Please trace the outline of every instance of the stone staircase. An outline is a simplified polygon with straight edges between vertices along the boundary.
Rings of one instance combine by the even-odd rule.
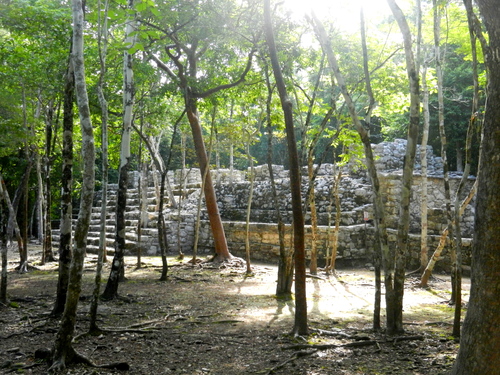
[[[141,239],[139,243],[139,223],[141,216],[139,190],[137,187],[127,189],[127,205],[125,209],[126,235],[126,252],[129,254],[136,254],[139,248],[151,253],[157,254],[158,248],[158,235],[157,222],[158,214],[156,193],[154,187],[148,187],[146,195],[147,199],[145,205],[145,213],[141,230]],[[108,184],[108,190],[107,205],[105,225],[106,241],[106,249],[108,254],[114,254],[115,248],[116,204],[118,184]],[[87,240],[88,243],[87,248],[87,253],[97,253],[99,248],[100,235],[101,231],[101,201],[102,191],[97,191],[94,199],[94,203],[92,208],[91,219]],[[59,229],[53,229],[53,247],[57,249],[59,241]],[[164,206],[168,206],[168,197],[165,197]],[[73,225],[75,225],[77,215],[75,215]]]
[[[158,210],[156,191],[153,181],[150,182],[145,195],[146,199],[140,242],[139,238],[139,224],[141,216],[140,207],[139,185],[137,172],[131,172],[129,179],[129,186],[127,190],[127,205],[125,211],[126,233],[126,246],[125,251],[127,255],[135,255],[141,249],[143,255],[160,255],[157,226]],[[167,251],[172,253],[177,251],[190,252],[193,246],[196,209],[192,206],[197,202],[197,197],[201,189],[201,183],[198,170],[191,170],[184,186],[176,183],[171,186],[174,198],[178,204],[181,196],[185,198],[182,201],[182,210],[172,207],[166,192],[164,199],[164,216],[167,229]],[[108,184],[108,191],[105,227],[106,237],[106,249],[108,254],[113,255],[115,250],[116,203],[118,184]],[[96,191],[91,216],[91,221],[87,238],[87,253],[98,253],[101,229],[101,203],[102,191]],[[53,229],[53,247],[57,249],[59,240],[59,229]],[[173,172],[169,172],[169,180],[175,182],[179,180]],[[74,214],[74,226],[78,215]]]
[[[139,248],[143,248],[154,246],[158,247],[157,210],[157,198],[153,187],[148,187],[147,194],[147,200],[145,203],[145,224],[141,229],[141,240],[139,244],[138,228],[141,216],[139,191],[136,187],[127,189],[127,205],[125,209],[126,235],[126,251],[129,253],[136,253]],[[108,254],[113,254],[114,250],[115,242],[116,210],[116,202],[118,186],[115,184],[108,185],[108,193],[105,230],[106,234],[106,247]],[[87,252],[96,254],[99,248],[99,243],[101,228],[101,200],[98,193],[92,209],[91,220],[87,241],[88,241]],[[163,204],[168,204],[168,197]]]

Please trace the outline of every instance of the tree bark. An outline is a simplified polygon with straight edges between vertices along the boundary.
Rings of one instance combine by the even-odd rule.
[[[107,251],[106,236],[107,201],[108,199],[108,171],[109,167],[108,152],[108,103],[104,93],[104,81],[107,69],[106,62],[107,55],[108,27],[107,21],[108,15],[109,1],[105,0],[103,9],[101,12],[102,6],[101,1],[99,0],[98,5],[99,12],[98,21],[98,41],[100,68],[99,80],[97,87],[97,92],[99,103],[101,107],[101,147],[102,169],[101,211],[100,216],[100,230],[98,256],[94,281],[94,287],[89,312],[89,333],[93,334],[100,331],[97,322],[97,315],[101,285],[103,264],[106,260]]]
[[[444,186],[444,190],[447,224],[449,231],[452,244],[450,248],[450,256],[452,263],[452,272],[451,276],[452,282],[452,288],[451,303],[454,303],[456,298],[456,254],[454,232],[454,226],[451,224],[453,220],[453,216],[451,204],[451,192],[449,180],[449,171],[447,155],[447,139],[445,130],[444,115],[444,95],[443,70],[442,68],[443,60],[441,56],[440,39],[441,5],[437,4],[437,0],[433,0],[434,16],[434,44],[436,71],[438,98],[438,115],[439,131],[441,146],[441,157],[443,162]]]
[[[208,157],[206,151],[201,127],[198,116],[197,109],[196,99],[192,97],[188,93],[186,96],[186,106],[187,116],[190,124],[197,157],[199,163],[201,176],[205,176],[204,189],[205,200],[207,212],[209,219],[214,240],[215,249],[216,255],[214,261],[223,261],[231,259],[233,257],[230,253],[228,248],[224,230],[219,212],[214,188],[208,163]]]
[[[57,291],[55,303],[51,315],[58,316],[63,313],[67,294],[69,276],[69,272],[72,256],[72,182],[73,178],[72,174],[73,164],[73,120],[74,114],[73,108],[75,83],[73,65],[71,60],[66,73],[63,106],[63,135],[62,139],[63,143],[62,155],[63,163],[62,167],[61,198],[61,219],[60,230],[59,253],[58,276]]]
[[[350,116],[363,144],[365,155],[366,164],[374,193],[373,198],[375,232],[377,243],[375,248],[378,253],[376,257],[383,258],[386,294],[387,324],[388,328],[392,323],[392,317],[395,306],[394,301],[394,254],[389,247],[385,218],[385,209],[380,188],[380,184],[370,141],[369,134],[366,128],[362,125],[357,113],[354,103],[348,91],[336,57],[334,53],[323,25],[317,17],[313,15],[314,22],[320,42],[327,56],[329,64],[332,69],[349,111]],[[380,318],[375,317],[374,321]]]
[[[309,184],[309,194],[306,198],[310,209],[311,221],[311,246],[310,259],[309,270],[312,275],[317,275],[317,229],[318,225],[316,204],[315,199],[315,192],[313,172],[314,172],[313,157],[313,148],[309,148],[307,155],[308,176]],[[307,203],[305,206],[307,207]]]
[[[307,311],[305,267],[304,220],[302,209],[301,186],[301,179],[299,161],[296,143],[295,139],[292,104],[288,96],[278,59],[271,17],[270,4],[270,0],[265,0],[264,5],[265,28],[266,38],[270,53],[270,57],[284,115],[290,164],[290,188],[291,188],[294,237],[295,265],[295,301],[296,303],[294,327],[292,332],[296,335],[307,335],[309,331],[308,326]]]
[[[158,226],[158,237],[160,249],[162,264],[162,270],[160,278],[160,281],[166,281],[168,272],[167,251],[167,237],[165,221],[164,216],[164,201],[165,183],[167,175],[167,171],[164,167],[161,173],[160,197],[157,228]]]
[[[483,51],[488,74],[487,99],[484,118],[482,148],[480,159],[481,166],[478,177],[479,183],[477,197],[475,223],[475,233],[473,241],[472,256],[471,290],[468,311],[463,325],[459,352],[452,371],[452,375],[487,374],[497,373],[500,366],[500,357],[497,352],[500,345],[500,223],[498,217],[500,202],[500,195],[497,190],[500,185],[500,165],[498,161],[498,151],[500,147],[500,105],[500,68],[500,8],[496,0],[477,0],[489,37],[489,46]]]
[[[421,203],[421,234],[420,257],[420,273],[423,273],[428,263],[428,189],[427,170],[427,146],[428,142],[430,118],[429,115],[429,91],[427,85],[427,63],[425,62],[423,67],[422,78],[423,104],[423,115],[424,119],[423,126],[422,137],[420,153],[421,157],[421,174],[422,178],[421,183],[421,191],[420,195]]]
[[[271,114],[271,107],[273,90],[269,78],[269,68],[266,63],[264,69],[267,90],[266,107],[266,125],[268,136],[267,151],[266,155],[274,207],[276,212],[279,247],[279,253],[278,270],[276,290],[276,296],[283,299],[288,300],[292,298],[293,273],[293,249],[288,249],[285,244],[285,226],[283,222],[275,181],[272,160],[273,162],[273,128]]]
[[[0,173],[0,184],[2,185],[0,188],[3,192],[3,197],[7,205],[8,210],[9,214],[9,218],[7,226],[7,239],[8,237],[8,230],[9,225],[12,225],[13,229],[17,242],[19,250],[21,257],[21,262],[23,258],[22,254],[27,253],[26,244],[23,240],[21,232],[17,220],[15,210],[11,201],[2,175]],[[22,267],[22,262],[19,268],[21,273]],[[27,256],[25,259],[27,260]]]
[[[374,265],[375,287],[373,321],[373,329],[378,331],[381,327],[381,297],[382,293],[381,280],[382,258],[382,251],[387,248],[383,244],[384,241],[376,241],[374,248]],[[370,75],[367,43],[366,40],[366,28],[363,7],[361,7],[360,16],[360,22],[363,58],[363,64],[366,90],[369,97],[369,104],[365,116],[365,120],[368,130],[368,139],[370,135],[369,132],[371,121],[371,115],[376,103],[372,88]],[[340,219],[340,213],[337,212],[336,223],[337,237],[338,235],[338,227]],[[417,10],[421,9],[419,0],[416,1],[418,5]],[[340,203],[336,202],[336,206],[340,208]],[[380,237],[385,238],[386,234],[385,234]],[[336,199],[338,202],[338,193]],[[373,177],[371,181],[375,181]],[[380,236],[378,233],[376,236]],[[366,150],[367,145],[365,145]],[[377,229],[377,224],[375,226]],[[385,229],[385,224],[383,226]]]
[[[245,250],[246,270],[246,274],[248,275],[252,274],[250,252],[251,254],[250,243],[250,223],[251,209],[253,197],[254,187],[255,174],[253,157],[250,152],[250,148],[251,136],[255,134],[249,134],[248,141],[245,146],[246,146],[247,159],[249,163],[249,167],[248,171],[250,184],[249,193],[247,204],[245,236]]]
[[[134,90],[133,71],[132,66],[133,56],[127,50],[124,52],[123,71],[123,129],[121,143],[119,175],[118,187],[116,205],[116,221],[115,244],[115,251],[107,284],[102,296],[106,300],[117,298],[119,282],[124,279],[124,257],[126,242],[126,228],[125,217],[127,201],[128,176],[131,154],[130,150],[131,136],[132,116],[134,100]],[[133,45],[135,37],[131,35],[134,29],[132,16],[127,20],[126,29],[126,43],[129,49]],[[134,0],[128,0],[128,9],[133,9]]]
[[[67,297],[64,311],[54,345],[54,360],[49,372],[58,372],[63,370],[76,354],[72,346],[72,342],[75,326],[77,307],[81,290],[81,283],[83,271],[83,264],[86,250],[88,229],[90,222],[95,180],[94,170],[95,164],[95,158],[94,139],[85,80],[85,76],[83,52],[83,31],[84,27],[83,12],[83,6],[81,0],[73,0],[73,53],[72,60],[74,65],[76,92],[82,135],[82,149],[83,165],[81,197],[79,214],[75,230],[75,247],[70,272]]]
[[[52,244],[52,218],[51,214],[52,198],[52,186],[50,177],[52,168],[52,156],[51,156],[53,148],[53,117],[54,109],[52,105],[48,110],[46,126],[45,164],[44,162],[45,170],[45,182],[44,186],[45,190],[45,208],[44,213],[45,233],[43,249],[44,247],[44,260],[47,262],[54,262],[55,260]]]
[[[410,215],[409,210],[417,141],[420,115],[420,98],[419,77],[412,49],[412,41],[411,32],[407,22],[406,18],[399,7],[394,0],[387,0],[388,3],[402,33],[404,42],[406,62],[406,67],[409,81],[410,93],[410,115],[407,139],[407,147],[404,162],[401,186],[400,210],[399,215],[397,241],[395,255],[394,290],[393,301],[394,305],[392,309],[387,311],[387,330],[388,334],[392,335],[404,332],[403,323],[403,305],[405,270],[405,259],[408,252],[408,241],[409,223]]]
[[[6,211],[7,204],[3,204],[6,200],[3,188],[3,185],[0,181],[0,242],[1,264],[0,291],[0,304],[6,306],[8,302],[7,291],[7,280],[8,282],[7,273],[7,229],[7,219],[9,215],[7,214],[8,208]]]

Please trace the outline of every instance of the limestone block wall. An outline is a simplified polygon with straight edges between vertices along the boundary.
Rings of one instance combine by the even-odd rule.
[[[354,262],[371,261],[373,254],[373,228],[368,220],[366,224],[364,218],[372,219],[373,215],[371,186],[364,170],[356,171],[346,168],[343,172],[339,190],[341,216],[338,251],[339,259]],[[250,241],[252,245],[252,256],[256,259],[268,259],[278,255],[277,218],[273,202],[268,166],[255,167],[255,183],[251,211]],[[406,143],[403,139],[395,142],[374,145],[382,192],[384,199],[389,230],[390,245],[394,247],[396,240],[396,230],[399,217],[399,202],[403,161]],[[244,230],[250,183],[243,180],[236,183],[218,185],[217,193],[220,212],[225,224],[225,229],[231,251],[239,255],[244,255]],[[442,160],[432,154],[432,148],[428,147],[428,242],[430,254],[436,248],[441,233],[447,223],[445,212],[444,185],[442,174]],[[316,202],[319,226],[318,252],[324,257],[332,241],[327,228],[334,225],[335,207],[331,205],[333,181],[333,176],[337,174],[334,165],[322,165],[315,182]],[[417,266],[420,252],[420,239],[421,209],[420,195],[422,180],[420,173],[420,151],[418,153],[412,191],[408,264]],[[276,182],[278,205],[284,221],[290,225],[292,219],[288,172],[281,166],[273,166]],[[473,203],[467,207],[461,223],[466,263],[469,256],[468,252],[473,231],[474,212]],[[209,227],[204,225],[199,247],[213,250]],[[462,176],[452,173],[450,177],[451,192],[455,192]],[[302,191],[304,195],[307,190],[307,171],[303,168]],[[310,252],[310,226],[306,230],[306,251]],[[470,177],[464,190],[464,197],[474,182],[474,178]],[[306,225],[310,220],[310,214],[306,212]],[[446,249],[442,256],[446,257]]]
[[[337,255],[337,264],[348,266],[361,266],[373,263],[374,246],[374,226],[367,224],[358,224],[339,227]],[[268,223],[251,223],[249,228],[251,249],[251,259],[265,261],[275,261],[279,255],[279,242],[277,225]],[[233,255],[245,257],[246,247],[245,249],[246,224],[242,222],[224,222],[224,227],[230,250]],[[317,236],[318,263],[324,265],[326,256],[331,254],[335,234],[333,229],[325,226],[319,226]],[[406,260],[408,268],[417,268],[419,264],[420,248],[420,234],[410,234],[408,241],[410,251]],[[199,254],[212,254],[215,250],[208,221],[203,221],[201,228]],[[448,255],[449,249],[447,245],[441,256],[441,261],[436,266],[440,269],[450,269],[451,265]],[[464,264],[470,264],[470,254],[471,238],[463,238]],[[440,235],[428,235],[428,243],[430,256],[439,243]],[[306,236],[305,240],[306,256],[310,258],[311,244],[311,227],[306,225]],[[292,248],[292,236],[291,225],[287,223],[285,241],[287,248]],[[388,229],[391,248],[395,246],[397,233],[395,229]]]
[[[338,236],[338,245],[337,260],[351,263],[363,264],[372,257],[373,229],[370,225],[360,224],[359,225],[345,226],[341,227]],[[251,258],[256,260],[271,261],[276,260],[279,255],[279,241],[277,225],[272,223],[250,223],[249,229],[251,248]],[[223,222],[230,249],[233,255],[244,257],[246,249],[245,245],[246,235],[246,222]],[[333,227],[319,226],[318,228],[316,245],[321,259],[331,253],[335,235]],[[209,223],[205,221],[202,227],[201,241],[204,249],[210,252],[214,250],[213,240],[210,232]],[[292,228],[290,224],[285,224],[285,243],[288,249],[293,247]],[[305,248],[309,258],[311,248],[311,226],[306,226]]]
[[[444,181],[442,177],[428,177],[427,181],[428,189],[428,233],[435,235],[440,234],[447,224],[445,198]],[[398,220],[399,201],[401,186],[401,173],[386,174],[382,172],[379,177],[382,191],[384,191],[387,219],[387,225],[391,228],[396,228]],[[414,175],[410,211],[410,233],[419,233],[421,230],[421,188],[423,178],[419,175]],[[461,221],[462,235],[465,237],[472,237],[474,218],[474,206],[471,204],[467,206]],[[459,176],[450,178],[450,187],[452,195],[452,209],[454,206],[454,198],[453,194],[456,190],[460,181]],[[470,178],[467,183],[463,193],[460,199],[460,203],[465,197],[474,183],[474,179]]]
[[[338,249],[339,262],[359,264],[371,263],[373,257],[372,194],[371,185],[364,170],[344,166],[338,191],[340,202],[340,223]],[[199,170],[195,168],[183,171],[169,171],[168,178],[176,199],[182,202],[178,208],[169,205],[167,200],[164,214],[167,227],[167,240],[169,252],[173,254],[180,252],[191,254],[195,243],[195,230],[198,200],[200,195],[201,178]],[[219,208],[231,252],[236,255],[245,256],[245,225],[250,185],[248,178],[249,171],[226,170],[211,171],[216,190]],[[275,260],[279,252],[277,225],[277,215],[270,183],[268,165],[255,167],[255,183],[250,218],[250,238],[252,259]],[[394,246],[396,237],[403,158],[407,141],[398,140],[390,143],[384,142],[374,146],[382,193],[385,202],[390,244]],[[157,202],[154,185],[155,179],[150,177],[147,203],[149,219],[142,229],[141,243],[138,242],[138,227],[140,215],[138,187],[139,173],[133,172],[129,178],[130,186],[127,204],[127,245],[130,253],[135,253],[140,246],[144,254],[158,255]],[[325,164],[320,168],[314,184],[318,222],[317,249],[322,260],[331,249],[334,233],[333,229],[336,210],[332,196],[334,177],[339,173],[335,165]],[[432,155],[432,149],[428,148],[429,169],[428,186],[428,204],[429,252],[433,251],[446,224],[443,180],[441,159]],[[412,193],[408,265],[412,267],[418,263],[420,248],[420,193],[422,178],[419,174],[420,161],[417,157]],[[287,226],[286,243],[288,247],[292,246],[291,228],[292,212],[288,170],[276,164],[273,168],[280,213]],[[204,205],[202,207],[198,251],[200,255],[214,252],[210,227]],[[467,251],[473,231],[474,210],[472,204],[467,207],[461,223],[467,260]],[[100,211],[99,193],[96,198],[89,240],[89,251],[98,244]],[[114,195],[111,191],[108,206],[110,210],[106,223],[109,250],[114,248]],[[305,213],[306,225],[306,252],[311,252],[310,213],[308,208]],[[304,199],[308,188],[307,169],[302,169],[302,190]],[[460,176],[452,174],[450,180],[452,192],[456,191]],[[463,195],[467,194],[474,181],[472,176],[468,181]],[[117,186],[110,184],[110,190],[115,190]]]

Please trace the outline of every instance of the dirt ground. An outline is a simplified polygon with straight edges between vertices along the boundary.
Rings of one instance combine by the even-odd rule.
[[[127,371],[74,365],[68,367],[67,374],[229,374],[350,374],[446,374],[450,370],[458,348],[451,335],[453,310],[447,303],[450,296],[449,278],[442,275],[432,278],[429,289],[417,288],[417,279],[408,278],[406,283],[404,315],[406,334],[396,338],[371,330],[374,293],[372,272],[366,269],[344,269],[329,277],[320,272],[317,278],[307,278],[309,319],[311,334],[307,337],[294,338],[289,333],[293,326],[294,301],[281,301],[274,297],[277,269],[275,265],[259,264],[253,265],[254,276],[245,277],[245,268],[224,268],[207,264],[194,267],[171,258],[168,282],[158,282],[161,268],[160,258],[142,257],[143,266],[136,270],[136,258],[127,257],[126,280],[119,288],[121,299],[99,303],[99,326],[110,330],[98,336],[82,336],[74,344],[75,349],[96,363],[127,362],[131,368]],[[0,373],[47,374],[48,363],[34,358],[35,349],[51,348],[59,323],[48,318],[56,292],[57,264],[39,265],[39,251],[35,248],[30,251],[31,264],[37,268],[24,275],[16,273],[17,258],[15,254],[9,259],[8,290],[10,306],[0,306]],[[93,283],[96,258],[91,255],[86,258],[83,287],[77,322],[77,334],[85,333],[88,327],[88,311]],[[464,300],[468,301],[469,279],[464,279]],[[104,283],[109,273],[109,261],[103,273]]]

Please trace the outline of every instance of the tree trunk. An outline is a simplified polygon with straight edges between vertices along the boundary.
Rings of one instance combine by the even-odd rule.
[[[248,171],[249,175],[250,186],[248,199],[247,206],[246,218],[245,243],[246,274],[248,275],[252,274],[250,254],[250,220],[251,210],[254,188],[254,184],[255,174],[253,158],[250,152],[250,146],[251,138],[250,136],[247,145],[246,143],[246,148],[247,158],[250,166]]]
[[[205,176],[204,191],[207,212],[208,214],[214,240],[216,256],[213,260],[220,261],[226,261],[233,257],[230,253],[228,248],[224,230],[219,212],[214,188],[210,172],[207,155],[203,138],[202,131],[197,112],[196,99],[189,97],[189,94],[186,94],[186,108],[187,114],[191,128],[193,138],[201,175]]]
[[[107,211],[108,189],[108,171],[109,167],[108,154],[108,103],[103,90],[105,76],[107,68],[106,65],[108,32],[108,26],[107,22],[108,16],[109,1],[105,0],[102,12],[102,4],[99,0],[98,5],[99,12],[98,21],[98,40],[100,67],[99,81],[97,87],[98,100],[101,107],[101,135],[102,179],[100,226],[100,231],[98,256],[94,281],[94,287],[89,312],[89,333],[94,334],[98,333],[100,330],[97,324],[97,314],[101,285],[103,264],[106,260],[107,251],[106,246],[106,225]]]
[[[99,13],[99,30],[98,38],[100,69],[99,79],[97,87],[97,92],[99,103],[101,107],[101,147],[102,169],[102,187],[100,225],[99,252],[102,253],[102,260],[104,263],[107,259],[106,228],[106,223],[108,208],[108,189],[109,177],[108,172],[109,168],[108,145],[108,103],[104,91],[104,82],[107,69],[107,64],[108,28],[107,18],[109,5],[109,1],[105,0],[104,5],[103,14]]]
[[[374,251],[374,271],[375,281],[374,307],[373,316],[373,329],[378,331],[381,327],[381,297],[382,293],[381,280],[382,256],[383,251],[388,253],[386,238],[386,233],[382,234],[378,234],[377,224],[375,224],[376,232],[376,237],[384,239],[375,242]],[[366,110],[365,120],[368,130],[368,139],[370,135],[369,132],[371,121],[371,115],[376,103],[373,92],[371,83],[370,72],[368,62],[368,51],[366,39],[366,28],[363,7],[361,7],[360,18],[361,37],[362,43],[363,59],[363,63],[365,79],[365,84],[367,93],[370,99],[367,112]],[[340,213],[337,211],[336,218],[336,227],[338,227],[340,219]],[[420,15],[420,1],[417,0],[417,10]],[[372,181],[378,180],[377,176],[372,177]],[[385,233],[385,224],[383,224],[382,229]],[[336,202],[336,206],[340,208],[340,203]],[[372,152],[365,152],[366,156]],[[373,184],[373,186],[378,185],[378,182]],[[374,202],[380,200],[377,197]],[[336,199],[338,202],[338,193]],[[372,173],[376,174],[376,170]],[[381,200],[378,204],[382,204]],[[383,210],[382,206],[379,210]],[[365,145],[365,151],[367,146]]]
[[[141,242],[142,240],[142,228],[147,228],[149,224],[149,220],[147,208],[148,206],[148,169],[146,161],[145,155],[140,152],[140,182],[139,186],[140,208],[140,218],[138,224],[137,230],[138,236],[138,241],[139,245],[137,251],[137,268],[142,268],[142,251],[143,247]]]
[[[401,186],[400,210],[399,214],[398,229],[395,257],[394,286],[394,292],[393,299],[390,303],[393,308],[387,311],[387,332],[391,335],[404,332],[403,325],[403,303],[405,271],[405,259],[408,252],[408,238],[410,214],[409,210],[417,141],[420,115],[420,103],[419,74],[416,68],[416,64],[412,49],[412,41],[411,32],[407,22],[406,18],[394,0],[387,0],[387,1],[403,35],[406,61],[406,67],[409,81],[410,91],[410,115],[407,139],[407,147],[404,162]]]
[[[445,131],[444,116],[444,99],[443,74],[440,44],[440,39],[441,5],[437,5],[437,0],[433,0],[434,16],[434,44],[437,82],[438,96],[438,112],[439,132],[441,144],[441,156],[443,163],[444,185],[444,190],[447,224],[449,229],[451,245],[450,250],[450,256],[452,263],[452,288],[451,303],[455,302],[456,297],[455,293],[456,289],[456,252],[454,244],[454,226],[451,224],[453,220],[452,216],[450,183],[449,182],[449,170],[447,158],[447,139]]]
[[[186,134],[181,130],[181,166],[179,186],[180,186],[181,194],[179,197],[178,212],[177,238],[177,245],[178,249],[179,257],[183,257],[184,255],[182,250],[181,237],[181,215],[182,205],[185,198],[186,200],[186,188],[188,173],[186,173]]]
[[[36,217],[37,228],[38,234],[37,232],[38,239],[42,245],[42,249],[41,264],[44,265],[45,263],[46,252],[45,245],[45,212],[46,208],[45,197],[45,187],[44,180],[42,176],[42,158],[38,149],[35,156],[36,169],[37,185],[38,185],[37,192],[37,201],[35,205],[37,214]]]
[[[368,131],[364,128],[360,121],[353,101],[347,89],[343,75],[340,71],[336,56],[335,56],[324,27],[320,20],[314,15],[314,22],[320,42],[327,56],[331,69],[332,69],[349,111],[350,116],[363,144],[368,172],[371,182],[373,190],[373,198],[375,233],[377,243],[375,247],[376,252],[376,258],[383,259],[385,278],[386,297],[387,323],[388,328],[392,323],[392,319],[394,308],[394,255],[389,246],[385,218],[385,209],[380,188],[380,184],[374,158]],[[379,318],[375,317],[374,321]]]
[[[29,178],[28,178],[22,181],[23,185],[21,187],[20,194],[19,217],[19,225],[20,235],[22,239],[22,243],[23,245],[19,247],[20,260],[18,269],[19,273],[24,273],[28,272],[28,255],[29,257],[28,248],[28,226],[29,218],[28,220],[29,192]],[[27,170],[31,170],[31,166],[27,166]],[[33,163],[30,159],[29,164]],[[27,173],[28,177],[29,177],[29,173]]]
[[[45,159],[44,167],[45,165],[45,208],[44,212],[45,234],[43,249],[44,247],[44,257],[46,262],[54,262],[55,258],[53,253],[52,242],[52,225],[51,208],[52,204],[51,181],[50,174],[51,176],[52,163],[53,135],[53,116],[54,110],[51,106],[48,110],[46,125],[46,136]]]
[[[18,224],[17,217],[22,198],[25,185],[29,183],[29,180],[33,163],[33,157],[34,157],[33,153],[27,158],[27,165],[25,171],[17,188],[13,199],[11,203],[13,211],[13,215],[9,215],[9,219],[7,225],[7,235],[8,247],[12,241],[13,236],[15,236],[19,246],[19,239],[23,239],[17,235],[20,234],[20,228]],[[26,245],[21,245],[19,248],[20,257],[24,253],[23,247]],[[15,226],[17,226],[18,233],[15,232]]]
[[[65,81],[63,108],[63,135],[62,140],[63,144],[62,155],[63,163],[62,167],[61,198],[61,219],[60,230],[59,253],[58,276],[57,291],[55,303],[51,315],[58,316],[63,313],[68,289],[69,273],[72,256],[72,190],[73,146],[73,122],[74,114],[73,108],[75,83],[73,65],[70,61],[66,74]]]
[[[21,231],[18,224],[15,211],[13,205],[11,201],[2,175],[0,173],[0,183],[1,185],[0,189],[3,193],[3,198],[6,202],[9,213],[9,218],[7,226],[7,238],[8,236],[8,230],[9,224],[11,224],[16,238],[20,254],[24,254],[27,253],[25,241],[24,243],[22,236]],[[22,256],[20,260],[23,260]],[[21,266],[20,271],[21,273]]]
[[[421,235],[420,258],[420,268],[419,270],[422,275],[428,263],[428,191],[427,168],[427,147],[429,132],[430,117],[429,116],[429,93],[427,85],[427,63],[425,62],[423,67],[422,78],[423,106],[423,116],[424,120],[423,125],[422,138],[420,151],[421,159],[421,191],[420,195],[421,203]]]
[[[160,277],[160,281],[166,281],[168,272],[167,251],[167,244],[166,227],[164,217],[164,202],[165,184],[167,172],[165,167],[161,174],[160,197],[157,226],[158,228],[158,237],[161,256],[162,264],[162,272]]]
[[[274,176],[273,167],[273,128],[271,114],[271,107],[273,90],[269,78],[268,65],[264,69],[267,90],[266,107],[266,117],[268,138],[267,151],[267,164],[268,168],[274,207],[276,212],[279,246],[279,253],[278,270],[276,292],[276,297],[288,300],[292,298],[293,270],[293,249],[287,249],[285,242],[285,226],[283,222]]]
[[[330,235],[331,211],[333,200],[335,201],[335,217],[333,237],[333,242],[331,246],[331,254],[329,259],[327,259],[327,265],[325,268],[327,273],[331,272],[335,273],[336,261],[338,250],[338,244],[340,224],[341,214],[341,208],[339,192],[339,188],[342,175],[341,169],[339,167],[339,171],[334,175],[333,180],[333,184],[329,207],[329,216],[328,237],[329,239]]]
[[[7,204],[3,202],[7,200],[4,194],[3,185],[0,180],[0,242],[1,264],[0,291],[0,304],[5,306],[8,304],[7,289],[7,265],[8,267],[7,260],[7,220],[8,216],[6,208]]]
[[[317,273],[317,230],[318,224],[317,217],[317,213],[315,201],[315,193],[313,171],[314,173],[313,158],[313,148],[310,148],[308,152],[307,159],[308,170],[309,190],[309,194],[307,198],[310,210],[311,220],[311,244],[310,263],[309,268],[311,274],[316,275]]]
[[[295,319],[293,334],[298,335],[307,335],[309,331],[308,327],[306,289],[304,231],[304,219],[302,209],[301,186],[301,179],[299,162],[297,148],[295,139],[292,104],[287,93],[279,62],[274,38],[274,34],[270,11],[270,0],[265,0],[264,4],[265,30],[267,43],[269,47],[270,57],[284,115],[287,139],[287,143],[290,162],[290,185],[292,200],[294,246],[295,256],[295,298],[296,300]]]
[[[67,297],[64,311],[54,345],[54,360],[49,372],[58,372],[63,370],[76,354],[72,346],[72,342],[75,326],[77,307],[81,290],[81,283],[88,230],[90,222],[95,180],[94,170],[95,164],[95,156],[93,130],[91,122],[85,79],[83,51],[83,9],[81,0],[73,0],[73,53],[72,58],[74,66],[77,102],[79,110],[82,133],[82,151],[83,165],[81,197],[79,214],[75,230],[75,247],[70,272]]]
[[[457,280],[455,293],[456,297],[453,332],[453,336],[458,337],[461,335],[461,321],[462,301],[461,297],[462,265],[462,245],[460,221],[461,215],[459,208],[459,198],[468,178],[471,166],[471,149],[473,136],[476,132],[478,120],[477,117],[477,112],[479,104],[479,89],[477,52],[476,47],[476,38],[473,31],[473,16],[472,5],[470,1],[465,1],[465,5],[467,14],[471,47],[473,78],[474,88],[472,105],[465,147],[465,165],[461,181],[455,197],[455,225],[457,256],[456,276]],[[462,161],[457,148],[457,171],[460,163],[460,169],[462,166]],[[479,164],[478,170],[481,168]]]
[[[477,0],[489,37],[489,47],[483,51],[488,74],[487,101],[485,109],[482,148],[480,159],[481,166],[478,177],[479,182],[475,221],[475,232],[473,241],[472,258],[471,290],[468,311],[463,325],[460,349],[451,374],[456,375],[483,374],[496,374],[500,366],[500,357],[497,352],[500,347],[500,279],[499,275],[500,263],[500,222],[497,217],[500,204],[500,195],[497,190],[500,185],[500,165],[497,161],[500,147],[500,108],[497,104],[500,100],[500,11],[497,0]]]
[[[130,151],[133,104],[134,100],[134,89],[133,72],[132,65],[133,57],[127,50],[124,52],[123,73],[123,129],[121,143],[119,174],[116,209],[115,251],[107,284],[102,296],[106,300],[117,298],[119,282],[124,279],[124,257],[126,242],[126,226],[125,219],[127,200],[128,176],[130,165],[131,152]],[[126,27],[126,44],[131,46],[134,42],[134,37],[131,35],[134,30],[132,18],[127,20]],[[128,8],[133,9],[133,0],[128,0]]]

